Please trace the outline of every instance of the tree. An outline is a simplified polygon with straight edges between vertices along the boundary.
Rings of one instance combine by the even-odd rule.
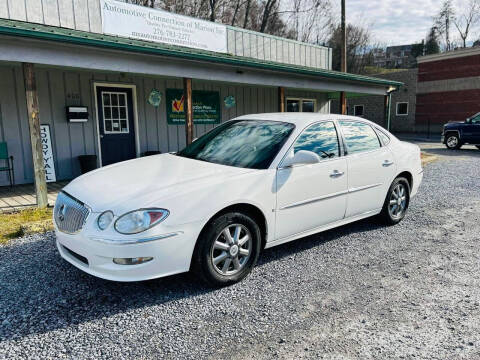
[[[347,68],[350,73],[365,73],[365,68],[371,61],[371,53],[370,49],[371,35],[369,29],[351,24],[347,24]],[[332,48],[333,52],[332,57],[332,64],[333,70],[341,71],[341,49],[342,43],[341,38],[341,29],[340,25],[336,25],[332,29],[331,35],[327,45]]]
[[[454,24],[458,31],[463,43],[463,47],[466,48],[467,39],[472,28],[475,25],[479,22],[480,18],[480,5],[479,0],[470,0],[467,6],[464,10],[461,15],[454,19]]]
[[[440,11],[434,19],[435,23],[438,33],[444,36],[445,40],[445,50],[448,51],[452,50],[452,45],[450,35],[450,27],[455,18],[455,11],[452,0],[445,0],[442,5]]]
[[[439,46],[437,31],[435,27],[432,27],[429,32],[425,45],[425,55],[429,55],[436,54],[440,53],[440,44]]]
[[[425,48],[425,44],[423,40],[422,41],[421,43],[412,44],[411,53],[412,57],[416,58],[423,55],[424,53]]]

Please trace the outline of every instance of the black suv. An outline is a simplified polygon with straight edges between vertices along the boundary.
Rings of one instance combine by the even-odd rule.
[[[453,122],[445,124],[442,135],[442,143],[444,143],[448,149],[460,149],[461,145],[468,144],[476,145],[477,148],[480,149],[480,112],[462,122]]]

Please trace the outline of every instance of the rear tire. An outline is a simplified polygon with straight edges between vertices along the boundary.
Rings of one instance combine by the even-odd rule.
[[[408,209],[410,197],[410,187],[409,183],[407,179],[403,177],[397,177],[392,183],[387,193],[382,210],[380,214],[382,221],[388,225],[393,225],[397,224],[402,221],[405,216]]]
[[[193,254],[191,270],[194,275],[198,277],[209,285],[219,287],[233,284],[242,280],[251,272],[257,261],[261,247],[261,232],[259,227],[253,219],[247,215],[236,212],[232,212],[216,216],[206,227],[200,235]]]
[[[451,150],[455,150],[460,149],[462,145],[460,142],[460,140],[458,134],[452,133],[448,134],[447,133],[445,144],[447,148]]]

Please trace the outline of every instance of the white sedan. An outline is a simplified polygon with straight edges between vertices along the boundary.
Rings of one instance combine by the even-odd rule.
[[[74,180],[59,194],[54,211],[57,245],[61,256],[76,267],[92,275],[115,281],[138,281],[191,271],[212,285],[227,285],[241,280],[253,269],[261,250],[378,214],[388,224],[396,224],[404,218],[410,202],[417,192],[423,176],[419,147],[399,140],[378,125],[360,118],[335,115],[279,113],[243,116],[221,124],[176,154],[164,154],[131,160],[95,170]]]

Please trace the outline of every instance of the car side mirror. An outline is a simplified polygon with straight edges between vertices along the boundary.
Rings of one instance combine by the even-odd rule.
[[[282,165],[282,167],[286,168],[287,167],[292,167],[296,165],[313,164],[319,163],[321,160],[319,156],[315,153],[311,151],[304,150],[300,150],[294,154],[294,156],[287,157],[284,161]]]

